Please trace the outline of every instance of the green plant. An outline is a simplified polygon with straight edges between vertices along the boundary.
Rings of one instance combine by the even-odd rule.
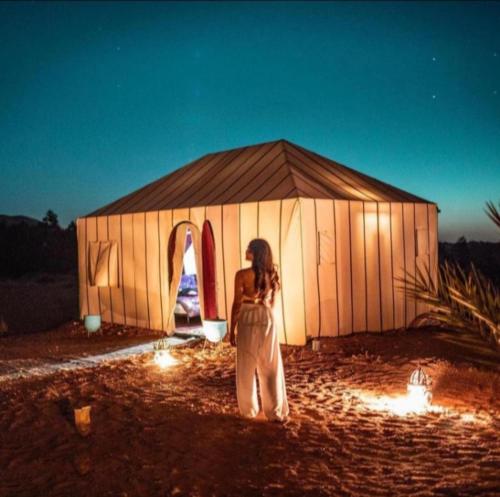
[[[485,211],[488,216],[496,225],[496,226],[500,228],[500,213],[498,209],[495,206],[492,201],[488,201],[487,203],[486,201],[486,207]],[[499,203],[499,208],[500,206],[500,201]]]
[[[406,270],[405,277],[396,279],[403,284],[406,294],[420,302],[428,305],[430,310],[417,316],[412,324],[417,326],[423,322],[433,320],[445,326],[456,329],[469,329],[479,332],[484,336],[489,337],[498,345],[500,341],[500,293],[485,276],[480,273],[472,263],[470,271],[466,272],[457,265],[445,261],[438,269],[436,281],[431,278],[429,269],[426,264],[423,270],[418,267],[414,276]]]
[[[445,261],[438,269],[436,279],[432,279],[428,265],[424,265],[424,269],[417,268],[414,275],[406,270],[403,278],[395,278],[404,285],[398,287],[404,290],[405,294],[418,301],[428,305],[430,310],[417,316],[411,324],[417,326],[423,322],[430,320],[455,329],[471,329],[492,340],[496,346],[500,345],[500,292],[486,277],[477,270],[473,263],[468,271],[455,264]],[[490,200],[486,205],[485,212],[500,229],[500,213]]]

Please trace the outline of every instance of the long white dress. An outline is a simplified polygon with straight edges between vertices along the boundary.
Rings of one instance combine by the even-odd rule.
[[[273,308],[261,304],[242,302],[237,325],[237,347],[236,370],[237,396],[240,413],[246,417],[255,417],[259,411],[259,406],[257,394],[256,371],[258,376],[263,410],[267,418],[271,420],[283,420],[289,413],[283,366]]]

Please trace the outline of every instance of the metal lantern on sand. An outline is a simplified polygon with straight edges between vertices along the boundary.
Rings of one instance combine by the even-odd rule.
[[[407,388],[407,394],[410,401],[417,407],[424,407],[431,404],[432,399],[432,393],[430,389],[431,382],[430,378],[423,370],[420,366],[411,373]]]
[[[154,361],[160,368],[164,369],[179,363],[179,361],[172,356],[170,352],[170,345],[167,339],[159,339],[154,345]]]

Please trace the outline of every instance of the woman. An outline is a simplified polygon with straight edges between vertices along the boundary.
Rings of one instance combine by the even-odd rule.
[[[241,270],[236,273],[234,299],[231,316],[230,341],[233,346],[237,345],[236,371],[237,397],[240,412],[243,416],[253,418],[259,413],[256,379],[256,370],[258,375],[263,410],[268,420],[284,422],[289,413],[283,367],[274,313],[274,303],[276,294],[280,287],[278,273],[273,263],[271,248],[265,239],[255,239],[250,242],[246,251],[246,259],[252,262],[251,268]],[[237,325],[237,341],[235,331]]]

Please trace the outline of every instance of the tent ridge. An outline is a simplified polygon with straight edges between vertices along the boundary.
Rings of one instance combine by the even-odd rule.
[[[239,171],[241,168],[246,166],[249,170],[256,165],[268,154],[274,149],[275,143],[272,146],[256,157],[255,157],[259,151],[262,151],[260,147],[252,151],[248,157],[237,167],[235,173]],[[211,197],[210,196],[213,192],[208,192],[201,198],[196,199],[197,202],[205,201],[210,203],[217,199],[222,195],[227,194],[231,189],[240,180],[241,176],[237,176],[221,191],[217,192],[215,196]],[[246,150],[250,150],[254,147],[247,147]],[[247,165],[250,161],[251,165]],[[251,179],[255,179],[256,176]]]

